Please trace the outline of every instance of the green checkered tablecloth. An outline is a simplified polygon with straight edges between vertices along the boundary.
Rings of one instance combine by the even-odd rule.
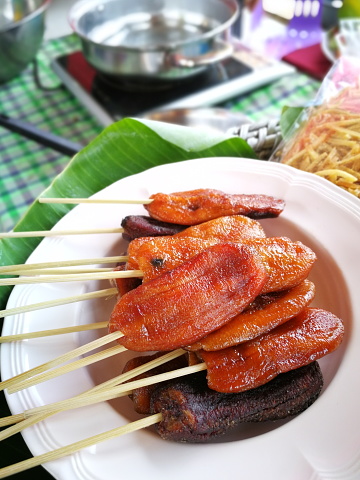
[[[40,83],[44,88],[40,88],[34,77],[32,65],[28,67],[20,77],[0,86],[0,112],[13,118],[22,120],[67,139],[85,145],[103,130],[80,103],[60,82],[50,65],[52,58],[81,48],[77,37],[72,35],[44,43],[37,57]],[[63,169],[69,161],[68,157],[0,127],[0,231],[9,231],[25,212],[28,206],[50,183]],[[303,105],[314,98],[320,83],[302,74],[296,73],[249,94],[232,99],[221,106],[235,111],[239,111],[255,121],[279,117],[283,105]]]
[[[49,90],[41,89],[35,82],[32,64],[25,70],[22,75],[6,84],[0,85],[0,112],[12,118],[20,119],[62,137],[85,145],[99,133],[102,129],[79,103],[61,84],[60,80],[53,72],[50,66],[51,59],[59,55],[75,50],[79,47],[77,37],[70,36],[45,43],[37,58],[40,81]],[[6,231],[12,228],[26,210],[29,204],[46,188],[56,175],[60,173],[69,161],[69,157],[58,153],[50,148],[46,148],[31,140],[0,127],[0,231]]]
[[[253,92],[231,100],[224,105],[222,105],[234,111],[238,111],[246,115],[252,120],[256,122],[266,120],[273,118],[279,118],[281,111],[284,106],[304,106],[313,100],[320,86],[321,83],[301,73],[295,73]]]

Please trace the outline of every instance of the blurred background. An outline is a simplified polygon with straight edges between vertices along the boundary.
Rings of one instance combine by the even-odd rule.
[[[47,21],[46,38],[53,38],[59,36],[66,35],[71,33],[71,29],[68,23],[67,14],[72,5],[76,3],[76,0],[52,0],[47,17]],[[271,20],[269,23],[274,29],[278,22],[282,25],[288,22],[294,14],[296,6],[296,0],[263,0],[262,5],[264,11]],[[323,23],[325,28],[329,28],[337,23],[337,19],[339,10],[349,9],[350,6],[344,5],[346,3],[353,3],[355,9],[358,1],[347,2],[347,0],[323,0]],[[244,22],[248,21],[250,16],[245,14],[243,18]],[[320,0],[316,6],[311,8],[317,10],[320,6]],[[311,7],[311,2],[307,2],[305,9]],[[274,32],[268,32],[272,35]]]

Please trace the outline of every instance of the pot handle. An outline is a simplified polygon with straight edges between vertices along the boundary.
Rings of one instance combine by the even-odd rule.
[[[180,54],[172,54],[170,57],[172,65],[177,67],[186,68],[192,68],[201,66],[205,66],[222,61],[232,55],[234,48],[231,44],[221,41],[216,41],[216,49],[209,52],[203,55],[196,56],[192,57],[187,57]]]

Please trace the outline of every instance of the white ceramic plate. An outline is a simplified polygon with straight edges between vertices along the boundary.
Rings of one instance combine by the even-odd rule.
[[[310,276],[318,288],[314,304],[332,311],[344,320],[346,331],[345,340],[338,350],[320,361],[325,379],[325,387],[319,399],[305,412],[287,422],[246,426],[230,438],[206,445],[177,444],[163,441],[150,429],[137,432],[86,449],[74,455],[45,465],[55,478],[63,480],[117,480],[121,478],[146,478],[150,480],[182,480],[190,475],[209,479],[230,478],[293,480],[358,479],[360,475],[360,418],[358,404],[360,392],[360,378],[358,374],[360,335],[359,331],[360,305],[358,298],[359,260],[360,204],[358,200],[325,180],[284,165],[244,159],[215,158],[190,161],[158,167],[120,181],[96,195],[102,198],[147,198],[151,193],[185,190],[202,187],[220,189],[227,192],[264,193],[286,199],[286,207],[280,218],[261,221],[268,235],[284,235],[303,242],[316,252],[318,259]],[[129,399],[124,398],[56,415],[22,433],[34,456],[137,419]],[[122,355],[7,397],[13,413],[72,396],[119,372],[127,355]],[[84,323],[107,320],[113,301],[98,300],[85,302],[9,317],[5,320],[4,335]],[[1,360],[3,379],[9,378],[86,342],[95,337],[99,332],[25,341],[3,346]],[[45,239],[29,258],[28,262],[85,258],[122,253],[126,245],[115,235],[88,235]],[[80,205],[60,221],[55,228],[62,229],[117,226],[126,214],[145,214],[143,206],[125,205]],[[8,308],[97,289],[107,283],[74,283],[16,286],[9,300]]]

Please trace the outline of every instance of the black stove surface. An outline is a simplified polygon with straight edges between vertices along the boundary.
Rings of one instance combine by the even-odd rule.
[[[80,85],[86,94],[98,103],[112,118],[117,119],[129,116],[135,116],[142,112],[150,111],[177,100],[222,84],[251,72],[251,68],[232,57],[208,68],[203,72],[184,79],[168,82],[162,81],[152,82],[135,79],[122,79],[105,75],[97,72],[85,59],[80,51],[60,57],[56,61],[57,65]]]

